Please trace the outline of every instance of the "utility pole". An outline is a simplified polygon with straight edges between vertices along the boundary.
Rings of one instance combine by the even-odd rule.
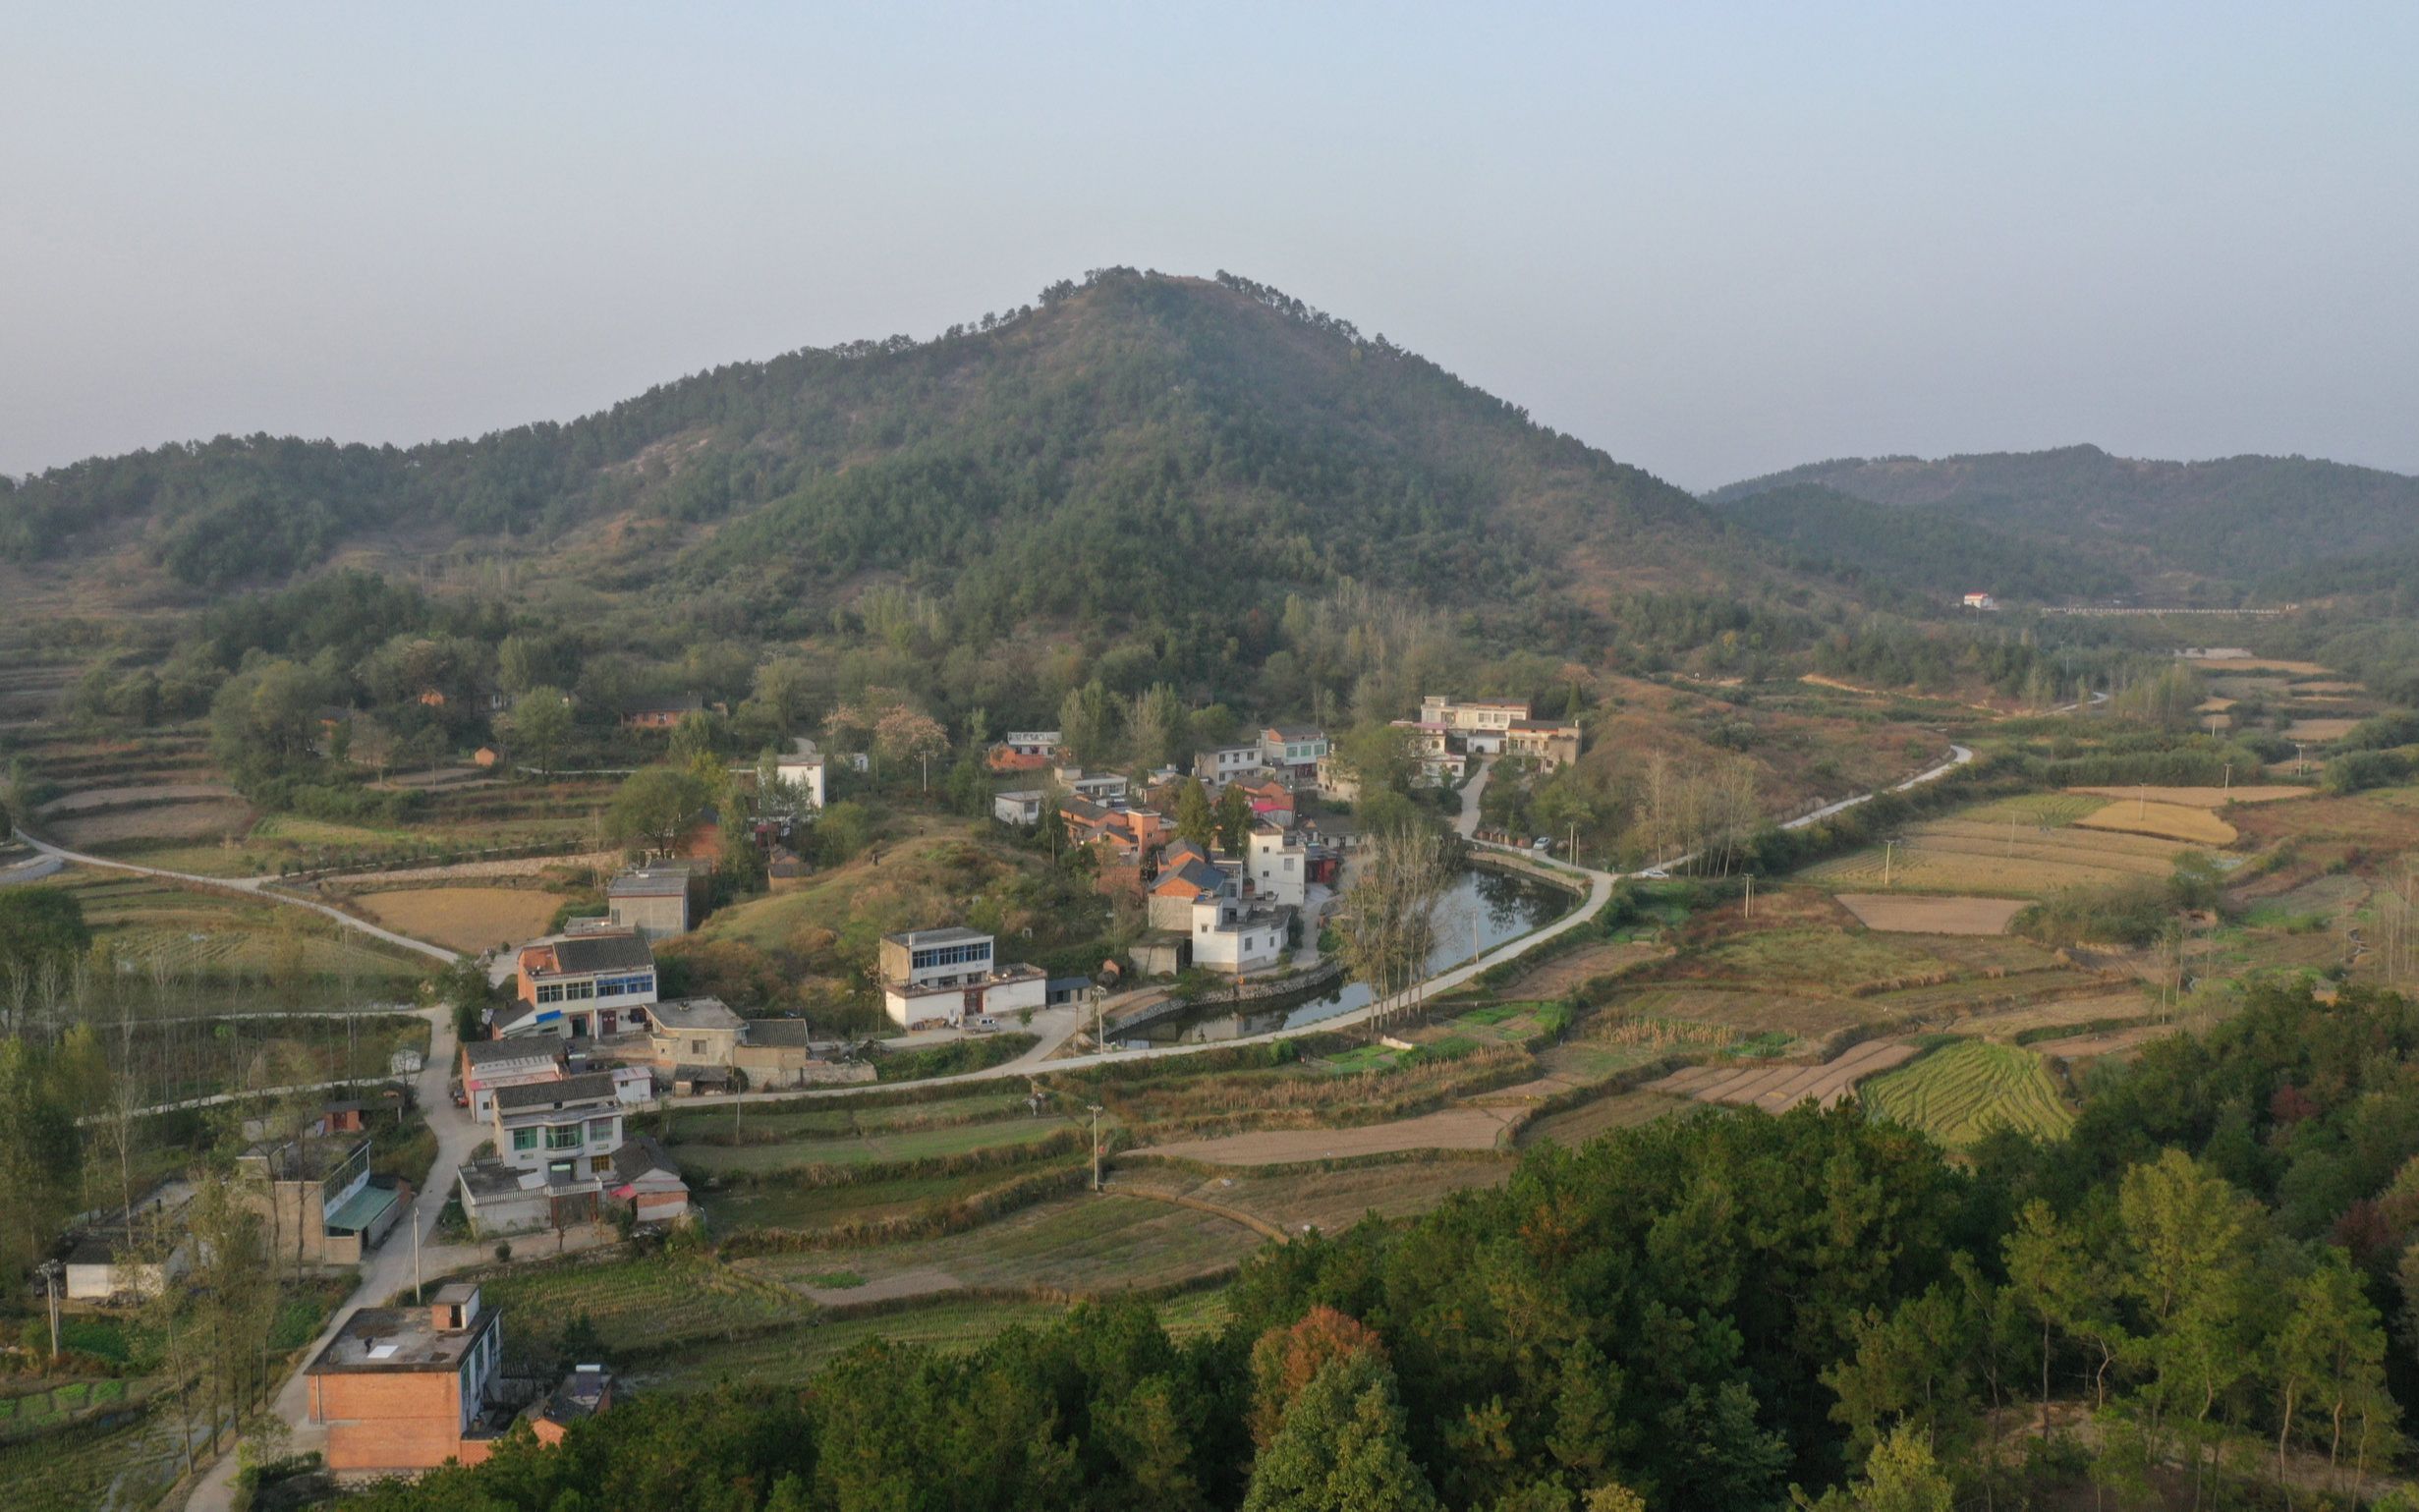
[[[64,1267],[58,1260],[44,1261],[39,1270],[46,1283],[50,1331],[50,1357],[53,1362],[57,1361],[61,1353],[58,1282]]]
[[[420,1227],[416,1211],[408,1215],[412,1228],[415,1306],[421,1305],[422,1296],[421,1248]]]
[[[1893,840],[1885,840],[1885,889],[1888,890],[1892,884],[1892,865],[1894,849],[1897,842]]]
[[[1745,876],[1745,896],[1743,908],[1743,918],[1752,918],[1755,884],[1755,875],[1749,871]]]
[[[1089,1108],[1093,1118],[1092,1147],[1092,1191],[1097,1194],[1101,1190],[1100,1165],[1101,1153],[1099,1132],[1099,1119],[1103,1106],[1090,1103]]]
[[[1090,991],[1096,1019],[1095,1040],[1097,1053],[1106,1049],[1103,1027],[1102,1007],[1106,993],[1105,988],[1096,983]]]
[[[2295,743],[2296,756],[2296,776],[2304,773],[2305,768],[2303,753],[2305,748],[2302,743]]]

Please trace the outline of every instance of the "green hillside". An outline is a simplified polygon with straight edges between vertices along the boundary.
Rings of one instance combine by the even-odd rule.
[[[75,567],[109,553],[188,599],[285,580],[341,554],[378,566],[473,553],[514,564],[518,574],[607,589],[707,590],[758,630],[823,624],[833,596],[875,580],[927,590],[960,624],[998,628],[1033,615],[1178,619],[1351,578],[1494,604],[1543,587],[1701,583],[1727,550],[1705,508],[1684,492],[1551,431],[1427,361],[1258,285],[1111,270],[1044,291],[1041,303],[921,343],[899,338],[713,368],[580,420],[404,449],[247,436],[94,460],[0,486],[0,556]]]
[[[1720,507],[1721,517],[1772,544],[1787,563],[1802,570],[1863,586],[1892,586],[1950,602],[1966,591],[1985,590],[2008,599],[2056,601],[2120,592],[2128,587],[2128,576],[2083,550],[2023,540],[1991,528],[1964,512],[1912,510],[1878,504],[1819,484],[1792,484],[1735,498]]]
[[[2079,549],[2141,580],[2168,571],[2248,584],[2294,565],[2419,544],[2419,477],[2299,457],[2245,456],[2191,463],[2125,459],[2085,444],[2042,452],[1986,454],[1930,460],[1908,457],[1835,460],[1729,485],[1707,496],[1721,505],[1786,488],[1812,484],[1890,508],[1941,512],[2015,539]]]

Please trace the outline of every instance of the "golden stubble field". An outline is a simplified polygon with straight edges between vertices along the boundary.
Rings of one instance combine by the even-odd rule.
[[[478,887],[426,887],[360,894],[353,905],[377,924],[473,955],[498,945],[513,945],[542,934],[563,900],[559,895],[534,888]]]

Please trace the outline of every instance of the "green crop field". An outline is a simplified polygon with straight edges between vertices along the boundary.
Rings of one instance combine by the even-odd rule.
[[[867,1135],[787,1140],[763,1144],[718,1145],[697,1142],[679,1143],[675,1152],[682,1165],[704,1172],[762,1171],[820,1165],[843,1166],[874,1165],[953,1156],[993,1149],[1014,1149],[1038,1144],[1078,1127],[1074,1121],[1052,1113],[1038,1117],[1023,1114],[1006,1119]]]
[[[805,1186],[778,1181],[756,1184],[728,1183],[703,1192],[701,1201],[717,1230],[756,1227],[811,1232],[840,1225],[899,1218],[971,1199],[1002,1186],[1033,1180],[1040,1172],[1081,1166],[1087,1159],[1082,1153],[1055,1161],[1028,1162],[955,1175],[905,1177],[833,1186]]]
[[[1877,1078],[1862,1089],[1862,1101],[1876,1115],[1918,1128],[1953,1148],[1972,1144],[1997,1128],[2008,1127],[2039,1137],[2060,1137],[2074,1119],[2039,1057],[2027,1049],[1976,1040],[1957,1040],[1901,1069]]]
[[[814,1308],[806,1299],[710,1260],[647,1256],[600,1261],[512,1267],[479,1278],[489,1306],[508,1311],[514,1324],[506,1329],[507,1358],[518,1361],[547,1352],[576,1317],[586,1316],[608,1353],[633,1351],[694,1339],[716,1338],[807,1317]]]

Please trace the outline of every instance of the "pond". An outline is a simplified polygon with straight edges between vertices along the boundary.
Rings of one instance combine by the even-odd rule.
[[[1428,960],[1428,975],[1449,969],[1556,920],[1578,904],[1578,897],[1565,889],[1492,869],[1468,867],[1456,878],[1437,906],[1437,944]],[[1227,1008],[1212,1007],[1164,1021],[1133,1037],[1153,1043],[1204,1042],[1243,1037],[1312,1025],[1367,1005],[1374,995],[1366,982],[1346,981],[1301,994]]]

